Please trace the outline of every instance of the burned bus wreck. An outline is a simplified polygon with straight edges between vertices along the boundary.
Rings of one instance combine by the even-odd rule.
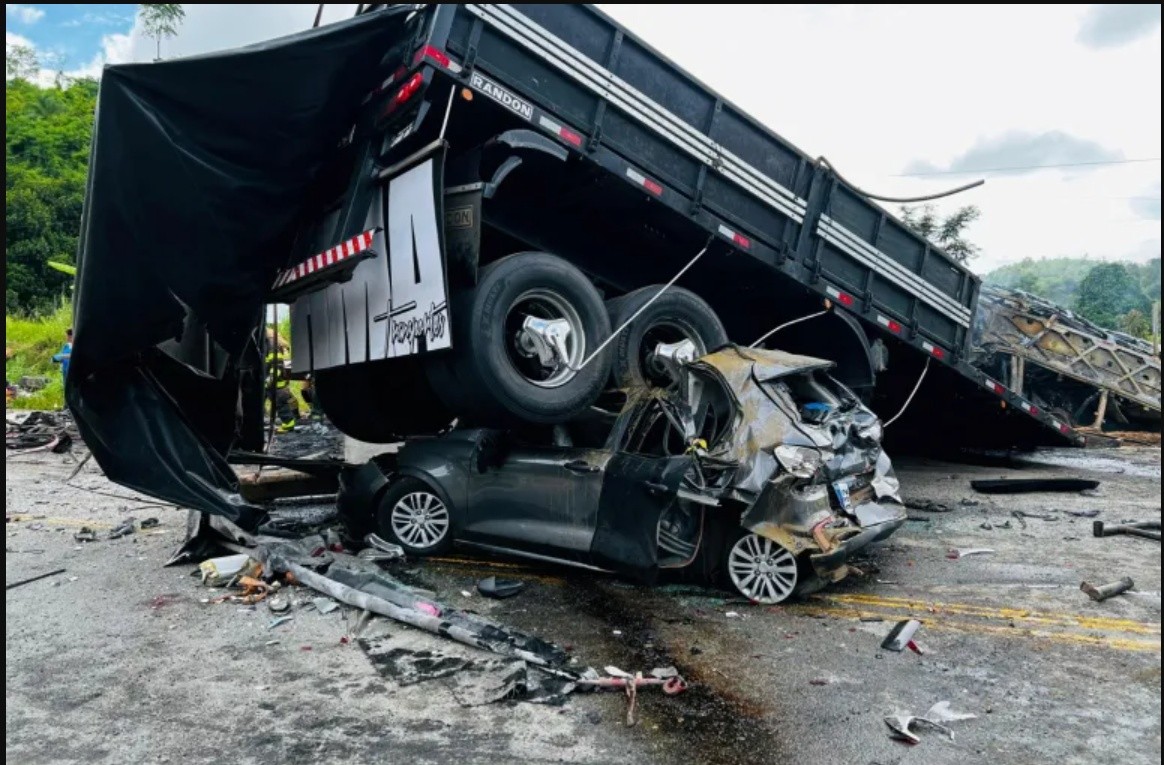
[[[656,361],[674,371],[676,385],[625,390],[618,411],[595,407],[587,415],[543,433],[458,428],[437,437],[409,440],[400,451],[348,478],[339,506],[357,534],[374,528],[413,555],[432,555],[455,545],[618,573],[647,583],[664,571],[685,568],[758,602],[773,603],[846,577],[853,554],[893,533],[906,519],[890,461],[881,448],[881,422],[849,391],[827,374],[832,362],[774,351],[727,346],[695,361],[682,361],[683,349],[662,347]]]

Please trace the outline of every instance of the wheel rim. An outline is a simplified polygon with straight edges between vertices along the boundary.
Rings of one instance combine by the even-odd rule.
[[[736,542],[729,553],[728,564],[730,578],[739,592],[752,600],[767,604],[779,603],[792,594],[797,582],[797,567],[795,558],[791,552],[769,539],[753,534],[748,534]]]
[[[511,340],[507,344],[507,355],[512,366],[525,380],[539,387],[548,388],[560,387],[574,378],[583,359],[586,347],[586,336],[580,315],[571,303],[556,292],[543,289],[534,289],[523,293],[514,300],[506,314],[505,325],[506,337]],[[548,320],[564,320],[569,327],[569,333],[565,339],[566,351],[566,364],[560,363],[552,368],[544,367],[525,340],[523,325],[527,317]]]
[[[653,324],[645,331],[639,346],[639,363],[644,375],[649,382],[656,385],[668,385],[674,381],[664,366],[653,360],[652,355],[658,346],[664,344],[672,344],[688,340],[694,344],[696,349],[695,358],[699,358],[707,354],[707,350],[701,337],[693,328],[681,322],[670,320]]]
[[[442,541],[448,532],[449,526],[449,514],[443,502],[432,493],[420,491],[408,494],[398,500],[391,510],[390,519],[392,528],[398,539],[413,548],[422,549],[434,547]]]

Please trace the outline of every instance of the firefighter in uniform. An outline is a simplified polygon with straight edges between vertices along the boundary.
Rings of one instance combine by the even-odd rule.
[[[268,396],[278,421],[278,432],[283,433],[293,430],[296,426],[299,414],[297,402],[289,387],[290,381],[285,365],[286,348],[283,343],[276,344],[275,333],[269,329],[266,334],[267,344],[267,353],[266,358]]]

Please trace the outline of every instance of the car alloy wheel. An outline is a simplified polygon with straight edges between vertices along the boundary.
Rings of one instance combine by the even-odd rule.
[[[414,549],[423,550],[438,546],[445,538],[449,532],[450,520],[449,513],[443,502],[435,494],[425,491],[417,491],[403,495],[393,506],[390,513],[391,527],[398,539]]]
[[[732,547],[728,556],[728,573],[733,584],[740,593],[751,600],[765,604],[780,603],[791,595],[797,585],[797,561],[790,551],[771,540],[750,532],[742,537]]]

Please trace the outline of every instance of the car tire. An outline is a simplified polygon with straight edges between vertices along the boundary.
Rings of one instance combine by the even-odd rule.
[[[410,555],[423,557],[447,552],[453,542],[451,510],[444,498],[423,481],[410,475],[395,480],[382,498],[376,512],[376,525],[381,536],[399,545]]]
[[[449,426],[454,418],[426,379],[419,358],[403,358],[340,367],[314,372],[313,385],[319,407],[342,433],[356,439],[371,443],[396,443],[408,436],[432,435]]]
[[[467,421],[484,425],[507,426],[523,423],[554,424],[569,420],[586,410],[601,393],[609,376],[610,352],[608,348],[580,369],[576,368],[609,337],[610,324],[600,295],[584,274],[563,259],[546,253],[530,252],[507,256],[481,269],[477,286],[456,297],[453,302],[453,350],[429,360],[428,377],[448,408]],[[521,326],[525,316],[565,320],[572,330],[566,341],[570,365],[551,370],[541,366],[529,346],[523,346]]]
[[[688,339],[695,343],[697,358],[728,343],[726,330],[715,312],[702,298],[683,288],[671,287],[652,303],[618,336],[613,344],[611,386],[618,389],[669,384],[670,380],[662,369],[654,369],[649,362],[649,354],[658,343],[673,343]],[[653,284],[607,302],[607,309],[613,331],[617,330],[658,293],[662,286]]]
[[[720,569],[723,584],[749,600],[767,605],[774,605],[782,602],[798,592],[800,566],[794,553],[772,540],[741,528],[738,532],[728,536],[724,545]]]

